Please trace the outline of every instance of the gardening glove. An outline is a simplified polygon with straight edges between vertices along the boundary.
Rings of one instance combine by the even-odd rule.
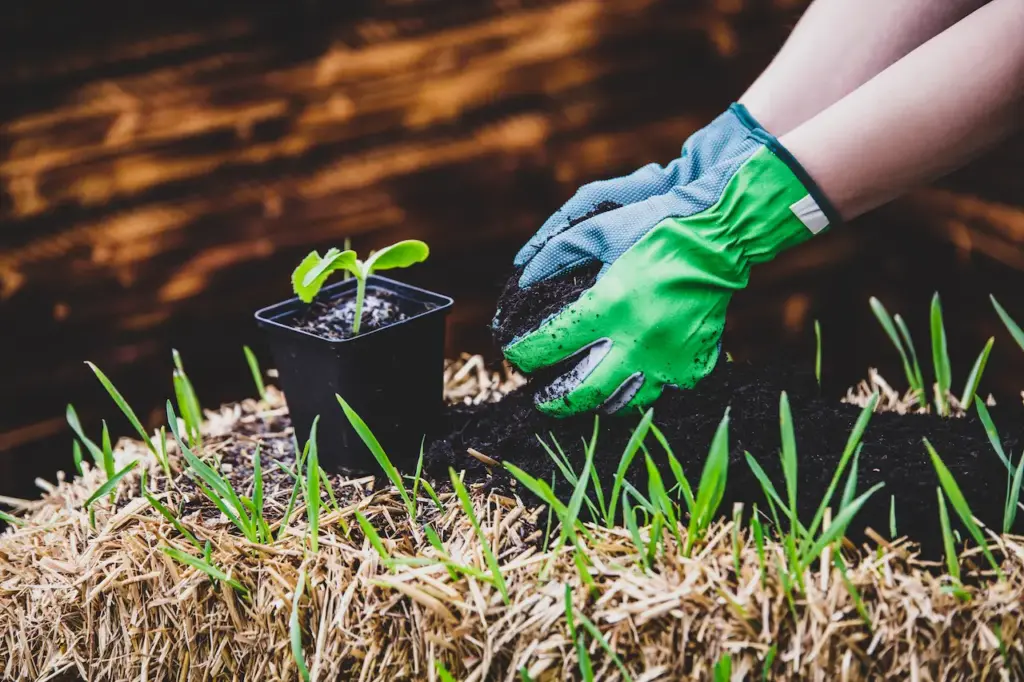
[[[732,153],[685,185],[582,221],[552,237],[526,262],[519,284],[523,287],[559,275],[578,266],[597,261],[603,263],[596,282],[575,301],[545,320],[536,330],[512,341],[503,349],[507,360],[528,374],[570,359],[576,365],[537,394],[537,409],[559,417],[594,410],[611,413],[647,406],[660,396],[665,386],[691,388],[712,370],[718,359],[727,306],[733,292],[746,286],[752,264],[765,262],[838,222],[835,212],[796,160],[766,131],[751,123],[742,139],[731,141]]]
[[[689,184],[705,170],[733,154],[750,129],[758,125],[743,105],[735,103],[705,127],[692,134],[684,143],[679,157],[663,167],[653,162],[626,176],[593,182],[582,186],[564,205],[548,218],[539,230],[519,251],[513,263],[521,268],[551,239],[569,228],[572,223],[608,210],[636,203],[667,192],[674,187]]]

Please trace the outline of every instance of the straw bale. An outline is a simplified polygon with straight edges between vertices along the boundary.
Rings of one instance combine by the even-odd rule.
[[[249,544],[216,515],[198,507],[181,519],[185,527],[212,547],[212,562],[248,590],[246,596],[167,556],[160,548],[168,545],[199,556],[195,549],[140,496],[138,472],[123,479],[113,505],[105,498],[96,504],[94,528],[82,504],[105,478],[90,466],[81,477],[58,476],[35,501],[8,500],[24,524],[0,534],[0,680],[40,680],[69,674],[92,680],[299,680],[289,638],[289,620],[300,575],[308,578],[298,604],[304,657],[314,680],[439,680],[433,663],[440,660],[459,680],[518,680],[523,669],[535,680],[579,679],[578,651],[567,626],[564,586],[571,587],[574,611],[593,622],[636,680],[713,679],[713,665],[728,654],[734,679],[759,678],[766,661],[772,661],[770,680],[1011,680],[1024,676],[1021,605],[1024,594],[1024,541],[1016,537],[992,537],[1006,577],[1002,582],[969,566],[982,566],[976,551],[964,557],[966,599],[952,593],[940,567],[920,561],[901,543],[846,549],[848,584],[828,556],[806,570],[803,593],[787,598],[779,568],[785,561],[783,546],[768,542],[764,572],[753,537],[743,529],[734,554],[731,521],[715,524],[690,558],[683,558],[666,530],[665,549],[646,570],[626,529],[589,527],[592,539],[584,541],[586,582],[570,550],[545,548],[540,542],[546,515],[515,498],[471,486],[472,502],[485,539],[497,556],[508,590],[508,604],[492,583],[450,571],[440,561],[386,565],[355,522],[356,509],[375,525],[391,557],[439,559],[421,529],[428,522],[436,529],[452,562],[489,572],[480,538],[450,492],[441,492],[443,512],[422,497],[418,522],[412,524],[396,491],[379,479],[331,479],[341,509],[324,508],[317,554],[308,548],[305,510],[297,511],[280,540],[269,546]],[[207,415],[204,456],[208,457],[257,431],[266,453],[279,453],[292,434],[282,427],[283,396],[271,387],[265,401],[247,400]],[[462,357],[445,368],[450,401],[495,400],[522,381],[506,369],[491,372],[476,357]],[[117,445],[120,461],[139,459],[153,489],[172,508],[188,494],[184,481],[167,482],[142,444],[125,439]],[[597,680],[624,679],[599,642],[583,634]],[[285,477],[268,483],[268,512],[277,528],[290,491]]]

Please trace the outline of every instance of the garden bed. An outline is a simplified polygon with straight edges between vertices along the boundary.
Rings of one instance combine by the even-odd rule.
[[[207,414],[201,451],[241,491],[252,495],[254,450],[261,443],[266,517],[274,543],[248,541],[179,474],[170,485],[161,466],[141,442],[125,439],[116,446],[116,467],[141,462],[120,480],[113,505],[103,496],[88,514],[83,505],[107,477],[86,463],[84,475],[45,485],[41,499],[15,503],[20,525],[0,536],[0,678],[20,681],[74,673],[90,680],[299,679],[292,634],[298,633],[303,659],[314,679],[440,679],[439,661],[459,680],[508,679],[580,679],[582,653],[599,680],[624,677],[605,647],[615,652],[632,679],[713,678],[713,669],[729,666],[734,680],[768,673],[770,679],[1014,679],[1024,673],[1020,605],[1024,590],[1024,546],[1016,535],[992,536],[1004,579],[996,580],[977,548],[961,556],[962,581],[952,581],[940,563],[921,560],[916,545],[889,537],[889,492],[895,492],[899,536],[912,530],[933,545],[939,537],[934,478],[920,440],[925,434],[943,454],[981,518],[1001,504],[1006,471],[992,468],[983,430],[971,419],[875,413],[863,439],[858,491],[878,479],[890,483],[864,510],[857,540],[826,548],[801,574],[802,590],[794,590],[783,544],[768,537],[761,545],[746,519],[761,490],[753,485],[741,452],[750,449],[782,490],[778,468],[779,389],[789,390],[799,451],[801,510],[820,498],[860,408],[822,400],[800,377],[726,365],[695,393],[680,400],[661,427],[695,483],[726,404],[731,404],[729,478],[721,514],[687,556],[664,528],[647,567],[628,528],[590,524],[577,549],[545,539],[549,513],[496,463],[508,459],[549,480],[553,465],[535,438],[552,430],[579,472],[582,437],[591,438],[592,418],[555,422],[526,411],[528,390],[513,373],[488,370],[478,356],[452,363],[446,371],[446,396],[453,405],[428,448],[427,464],[441,507],[419,486],[414,524],[396,488],[381,477],[331,475],[322,495],[315,552],[303,498],[284,522],[294,487],[291,476],[272,462],[294,467],[296,450],[282,394],[269,387],[264,400],[247,400]],[[601,419],[596,461],[606,482],[636,421]],[[162,547],[198,555],[181,530],[210,545],[209,560],[245,592],[174,559]],[[447,482],[449,464],[465,471],[478,531]],[[175,526],[139,494],[143,469],[152,495],[182,512]],[[488,549],[495,554],[507,600],[489,570]],[[435,529],[450,563],[444,563],[424,530]],[[377,530],[380,548],[359,524],[356,511]],[[741,524],[730,521],[733,500],[745,503]],[[172,472],[181,470],[180,449],[170,444]],[[645,475],[629,474],[639,489],[647,490]],[[895,411],[901,402],[890,395],[882,402]],[[1016,453],[1019,434],[1003,436]],[[650,527],[640,527],[643,544],[653,536]],[[566,610],[566,587],[572,602],[571,624]]]

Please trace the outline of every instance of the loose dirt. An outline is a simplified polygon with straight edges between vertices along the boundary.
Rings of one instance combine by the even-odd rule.
[[[353,292],[338,297],[325,300],[315,299],[303,313],[291,322],[294,327],[334,341],[352,338],[352,325],[355,318],[355,296]],[[361,318],[361,325],[359,335],[394,324],[431,309],[432,305],[408,300],[386,289],[371,287],[367,287]]]

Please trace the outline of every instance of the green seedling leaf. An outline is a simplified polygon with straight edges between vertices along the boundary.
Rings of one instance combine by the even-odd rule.
[[[935,468],[941,485],[952,506],[998,576],[1002,580],[1003,575],[1001,570],[990,550],[980,529],[974,519],[969,506],[952,474],[945,465],[929,441],[925,437],[924,442]]]
[[[266,399],[266,390],[262,375],[262,372],[257,358],[254,353],[248,345],[243,345],[243,351],[255,385],[257,389],[257,393],[260,399]]]
[[[131,462],[122,469],[114,474],[103,484],[86,500],[85,505],[87,509],[91,507],[95,501],[107,494],[113,495],[113,493],[119,483],[138,463],[137,460]]]
[[[295,452],[300,453],[296,462],[296,468],[294,472],[288,471],[290,470],[279,462],[275,463],[282,469],[291,475],[294,481],[293,488],[285,513],[280,522],[277,539],[281,539],[289,523],[299,492],[303,485],[304,478],[302,473],[305,460],[308,455],[309,442],[307,441],[305,447],[301,449],[301,453],[293,433],[293,446]]]
[[[253,501],[254,517],[259,527],[260,537],[261,541],[266,542],[270,542],[270,532],[265,520],[264,482],[262,469],[261,454],[261,443],[258,442],[252,459],[254,484]]]
[[[850,434],[839,462],[833,474],[832,479],[807,531],[808,537],[814,537],[823,519],[825,511],[829,505],[843,473],[849,461],[859,450],[861,446],[861,440],[873,413],[879,397],[877,392],[870,397],[868,402],[862,410],[855,425]],[[852,476],[852,485],[856,485],[856,477],[855,472]],[[844,494],[843,500],[847,502],[852,499],[852,495],[848,500]],[[842,503],[840,508],[846,505]]]
[[[994,337],[990,337],[975,362],[969,375],[960,401],[962,407],[965,411],[969,409],[971,403],[975,396],[988,360],[990,352],[994,343]]]
[[[302,631],[299,613],[299,606],[304,590],[306,579],[306,574],[304,568],[300,574],[293,594],[291,611],[289,619],[289,631],[291,648],[300,676],[304,682],[309,682],[310,676],[305,659],[302,640]]]
[[[25,521],[2,511],[0,511],[0,521],[16,527],[25,525]]]
[[[202,559],[193,556],[176,548],[164,546],[160,548],[162,551],[173,559],[179,562],[200,570],[216,581],[222,582],[230,586],[243,595],[248,595],[248,590],[239,582],[231,578],[217,567]]]
[[[582,613],[575,611],[572,604],[571,591],[570,585],[566,585],[566,611],[570,632],[574,636],[575,626],[572,619],[578,620],[580,624],[612,659],[626,682],[632,682],[633,678],[619,656],[611,646],[599,628],[586,616]]]
[[[1003,448],[999,434],[987,408],[982,400],[979,400],[975,403],[977,411],[993,449],[1008,471],[1013,471],[1013,466]]]
[[[78,440],[74,440],[73,445],[72,452],[74,465],[77,473],[81,477],[84,473],[82,464],[83,460],[81,447]]]
[[[585,452],[586,457],[584,466],[570,500],[566,515],[562,520],[560,544],[570,540],[575,545],[576,539],[574,531],[590,479],[589,474],[592,469],[594,450],[588,447]],[[597,432],[597,423],[595,417],[595,439]]]
[[[1011,532],[1014,525],[1017,512],[1022,483],[1024,483],[1024,452],[1022,456],[1013,476],[1013,480],[1007,495],[1004,510],[1003,533],[1008,534]]]
[[[449,467],[450,478],[452,485],[465,513],[469,519],[480,542],[484,552],[485,558],[491,571],[493,581],[501,594],[506,605],[511,603],[507,587],[489,540],[483,532],[473,509],[472,502],[463,482],[453,468]]]
[[[891,494],[890,499],[889,526],[891,539],[896,539],[897,535],[897,530],[895,506],[895,496]]]
[[[644,544],[640,535],[634,512],[628,501],[629,492],[623,491],[623,512],[625,524],[630,534],[630,536],[637,550],[638,554],[645,569],[649,568]]]
[[[337,270],[346,270],[357,276],[361,273],[357,266],[357,260],[355,252],[350,250],[340,251],[335,248],[330,248],[321,259],[317,251],[310,252],[296,268],[292,274],[292,284],[294,293],[305,303],[310,303],[322,287],[328,277]]]
[[[762,680],[766,681],[770,679],[770,675],[774,661],[777,655],[778,648],[778,644],[772,644],[765,656],[762,667]]]
[[[437,671],[440,678],[441,682],[456,682],[454,676],[452,675],[441,661],[435,661],[435,667]]]
[[[844,585],[851,597],[857,611],[869,632],[873,634],[873,626],[871,620],[859,591],[850,579],[847,570],[845,563],[840,553],[837,552],[833,554],[833,562],[840,572]]]
[[[404,268],[425,261],[429,255],[429,249],[426,243],[419,240],[403,240],[380,250],[371,255],[366,261],[364,268],[367,276],[376,271],[399,268]]]
[[[312,424],[309,440],[310,445],[307,466],[307,472],[308,478],[306,488],[307,506],[306,504],[311,548],[314,553],[318,552],[319,538],[320,492],[320,469],[318,459],[318,450],[316,436],[319,415],[317,415]]]
[[[751,520],[751,527],[755,542],[755,546],[758,558],[761,581],[763,587],[766,582],[766,572],[765,549],[763,526],[760,521],[756,505],[754,505]]]
[[[879,483],[858,497],[840,511],[830,525],[812,545],[808,551],[803,555],[800,565],[801,572],[813,561],[819,557],[824,548],[843,536],[848,526],[867,500],[878,490],[884,487],[884,483]]]
[[[392,559],[384,545],[377,531],[365,516],[358,510],[354,510],[357,521],[365,536],[372,546],[377,552],[382,559],[384,564],[390,567],[392,563]]]
[[[652,502],[656,504],[657,508],[664,516],[668,524],[669,528],[677,543],[677,548],[683,547],[683,541],[679,529],[679,524],[672,501],[669,497],[659,472],[651,456],[645,451],[645,460],[648,476],[648,486]],[[687,550],[692,541],[689,537],[687,543]]]
[[[353,428],[360,437],[399,493],[412,520],[416,518],[416,508],[406,490],[401,476],[370,429],[362,419],[341,396],[336,394],[336,398]]]
[[[893,318],[909,353],[914,374],[914,380],[909,382],[912,389],[916,389],[919,393],[919,397],[922,401],[922,405],[926,402],[926,398],[923,393],[924,389],[924,380],[916,351],[916,347],[911,336],[909,329],[901,316],[897,313]]]
[[[790,511],[790,517],[794,522],[797,517],[796,501],[797,485],[797,457],[793,421],[787,394],[783,391],[780,397],[780,423],[782,450],[782,465],[786,486],[788,507]]]
[[[565,587],[565,611],[568,631],[570,640],[573,641],[577,652],[578,663],[583,679],[587,682],[593,682],[594,676],[592,665],[589,654],[589,652],[583,642],[582,636],[578,634],[575,626],[571,587],[567,584]]]
[[[947,571],[959,584],[960,580],[960,570],[959,559],[954,546],[954,540],[947,508],[941,487],[936,488],[938,502],[944,550],[947,566]]]
[[[684,556],[689,556],[695,542],[706,530],[714,518],[723,497],[727,481],[729,457],[728,446],[729,412],[727,408],[713,438],[698,486],[697,495],[691,511]]]
[[[103,467],[108,479],[114,476],[115,471],[115,467],[111,440],[105,419],[102,423],[102,432],[101,439]]]
[[[725,654],[715,663],[713,673],[714,682],[730,682],[732,675],[732,663],[730,654]]]
[[[641,444],[644,440],[650,428],[653,418],[653,409],[648,409],[629,439],[618,466],[613,483],[608,512],[606,519],[606,526],[611,528],[614,524],[616,506],[626,473]]]
[[[676,487],[678,487],[683,497],[687,510],[690,514],[694,513],[695,502],[691,487],[679,462],[663,433],[655,424],[651,423],[650,428],[651,432],[664,450],[671,470],[676,481]]]
[[[892,319],[882,303],[876,297],[870,297],[869,302],[873,312],[900,355],[908,382],[914,389],[923,389],[923,386],[918,383],[916,375],[912,368],[908,359],[906,350],[898,335]]]
[[[936,406],[939,414],[944,416],[949,414],[948,395],[951,385],[951,374],[946,335],[944,327],[941,305],[938,293],[935,293],[932,299],[930,321],[932,340],[932,353],[936,379],[938,386],[938,394],[936,398]]]
[[[172,349],[172,357],[182,387],[182,392],[186,405],[178,405],[185,418],[187,412],[187,423],[191,423],[190,437],[195,445],[201,441],[202,408],[194,387],[185,371],[181,357],[177,350]]]
[[[815,365],[815,374],[818,386],[821,387],[821,370],[822,348],[821,328],[818,320],[816,318],[814,325],[816,342]]]
[[[199,550],[202,551],[203,547],[198,538],[182,525],[174,513],[164,505],[151,494],[143,487],[143,495],[150,505],[160,513],[166,520],[172,524],[177,531]]]
[[[998,302],[994,296],[990,295],[990,299],[999,316],[1010,333],[1019,346],[1024,350],[1024,332],[1020,327],[1007,312]]]
[[[66,411],[66,421],[80,441],[85,445],[91,456],[96,466],[102,468],[103,464],[103,456],[102,451],[98,445],[87,437],[85,435],[77,414],[72,404],[68,404]]]
[[[92,363],[87,361],[86,363],[94,373],[113,400],[118,406],[150,450],[154,455],[160,456],[151,438],[144,428],[132,409],[127,403],[121,394],[114,386],[107,377],[97,366]]]

